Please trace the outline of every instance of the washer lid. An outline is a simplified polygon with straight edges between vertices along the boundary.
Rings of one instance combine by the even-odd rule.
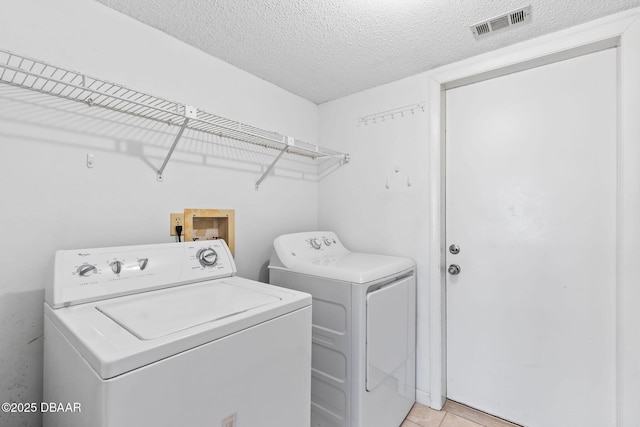
[[[101,312],[135,336],[140,339],[147,340],[158,338],[179,331],[241,313],[254,308],[279,301],[279,297],[229,284],[224,282],[192,287],[185,289],[173,289],[164,293],[152,293],[124,301],[103,304],[95,307]]]

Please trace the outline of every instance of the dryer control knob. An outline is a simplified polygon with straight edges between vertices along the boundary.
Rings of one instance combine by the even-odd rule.
[[[97,273],[97,267],[94,265],[88,264],[84,264],[79,267],[78,266],[77,272],[79,276],[84,277]]]
[[[321,245],[321,240],[318,238],[314,238],[310,240],[310,242],[311,246],[315,249],[320,249]]]
[[[138,263],[140,271],[141,270],[145,270],[148,264],[148,258],[140,258],[139,260],[138,258]]]
[[[122,269],[122,262],[118,260],[117,260],[110,263],[110,266],[113,272],[114,273],[119,275]]]
[[[217,262],[218,258],[218,254],[214,249],[210,248],[203,248],[198,251],[196,257],[197,255],[198,260],[203,267],[207,267],[214,266]]]
[[[332,240],[328,238],[324,238],[324,242],[326,246],[330,246],[332,244]]]

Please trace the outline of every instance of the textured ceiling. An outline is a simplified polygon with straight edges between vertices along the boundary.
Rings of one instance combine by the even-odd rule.
[[[97,0],[108,6],[160,30],[209,54],[316,103],[324,102],[479,54],[640,5],[639,0],[327,0]],[[473,24],[527,5],[531,4],[532,22],[492,34],[482,40],[475,40],[469,28]]]

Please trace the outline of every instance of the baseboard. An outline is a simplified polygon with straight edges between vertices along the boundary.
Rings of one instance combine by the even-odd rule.
[[[431,406],[431,396],[429,392],[422,391],[420,390],[416,390],[416,400],[417,402],[426,406]]]
[[[443,409],[448,412],[486,427],[524,427],[522,426],[494,416],[457,402],[449,400],[447,400]]]

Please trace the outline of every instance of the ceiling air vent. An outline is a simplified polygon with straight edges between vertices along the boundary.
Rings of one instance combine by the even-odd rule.
[[[529,22],[531,18],[531,6],[526,6],[526,7],[515,10],[503,15],[498,16],[482,22],[475,24],[470,27],[473,34],[476,39],[482,38],[493,32],[507,28],[508,28],[514,25],[523,24]]]

